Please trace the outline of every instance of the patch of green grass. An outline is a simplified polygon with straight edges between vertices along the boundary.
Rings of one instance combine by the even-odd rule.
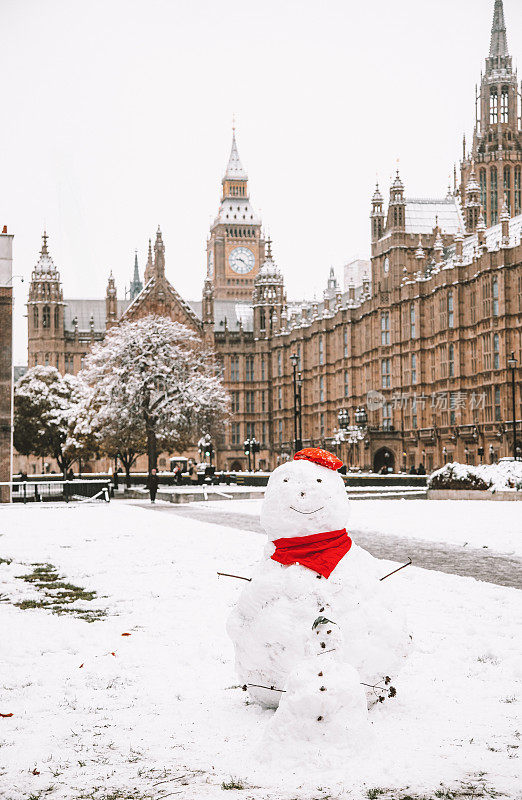
[[[366,791],[366,795],[368,799],[369,800],[376,800],[377,797],[386,793],[388,791],[387,790],[383,788],[375,787],[376,788],[371,788]]]
[[[54,566],[47,563],[37,563],[30,565],[34,568],[30,573],[15,577],[34,586],[42,595],[40,599],[26,600],[13,604],[23,610],[36,608],[45,609],[57,614],[65,614],[69,613],[88,622],[93,622],[104,617],[105,611],[98,609],[82,609],[70,607],[75,601],[90,602],[96,598],[96,592],[90,591],[63,580]]]
[[[9,565],[12,563],[12,559],[0,557],[0,564],[4,564]]]
[[[243,790],[245,787],[242,782],[235,779],[231,778],[229,782],[223,781],[221,785],[222,790],[232,790],[234,789],[239,790]]]

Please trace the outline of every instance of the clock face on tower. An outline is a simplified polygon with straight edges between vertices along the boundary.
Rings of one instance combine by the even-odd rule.
[[[249,248],[243,247],[237,247],[231,251],[229,255],[229,264],[231,269],[238,274],[245,274],[251,271],[255,265],[255,257],[253,252]]]

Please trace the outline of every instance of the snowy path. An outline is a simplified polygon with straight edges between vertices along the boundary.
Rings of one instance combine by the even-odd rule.
[[[516,556],[506,555],[484,548],[478,549],[456,545],[450,543],[430,542],[414,538],[385,534],[378,531],[359,530],[351,527],[350,532],[356,542],[376,557],[405,563],[410,558],[417,567],[474,578],[498,585],[522,589],[522,559]],[[161,511],[201,521],[259,533],[263,533],[259,520],[256,516],[235,511],[228,511],[226,504],[216,508],[217,503],[201,504],[187,506],[155,505],[143,504],[142,507],[153,511]]]

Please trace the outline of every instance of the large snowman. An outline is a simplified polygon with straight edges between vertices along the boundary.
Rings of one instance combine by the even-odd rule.
[[[270,724],[270,737],[273,744],[283,739],[289,724],[293,729],[297,718],[304,739],[312,743],[318,734],[324,742],[331,738],[338,744],[364,740],[368,729],[365,683],[372,686],[395,678],[407,651],[410,639],[400,612],[392,609],[386,585],[391,581],[380,582],[385,570],[378,560],[352,542],[347,532],[349,505],[343,480],[337,470],[343,464],[337,457],[323,450],[309,448],[296,453],[294,460],[277,467],[269,479],[261,512],[261,522],[268,538],[262,559],[229,618],[227,629],[235,647],[236,669],[241,683],[247,686],[252,699],[264,706],[279,709]],[[370,704],[380,693],[367,688]]]

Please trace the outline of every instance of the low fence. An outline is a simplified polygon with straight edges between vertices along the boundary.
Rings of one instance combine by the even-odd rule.
[[[91,500],[98,500],[109,502],[112,487],[109,481],[105,479],[89,480],[76,480],[70,481],[61,479],[48,481],[22,481],[12,482],[12,502],[26,503],[31,502],[69,502]]]
[[[167,486],[205,484],[211,485],[266,486],[271,473],[267,472],[239,472],[217,471],[212,475],[198,474],[198,481],[192,481],[188,475],[184,474],[180,482],[172,472],[159,472],[158,476],[159,486]],[[368,473],[349,473],[342,476],[347,487],[397,487],[402,486],[426,488],[428,476],[423,476],[404,474],[392,474],[384,475]],[[113,484],[113,474],[96,473],[86,475],[74,480],[74,484],[82,483],[86,485],[93,483],[98,484],[102,482],[106,485]],[[40,475],[27,476],[26,483],[31,485],[35,483],[60,484],[66,483],[60,475],[41,476]],[[146,485],[148,477],[147,472],[133,472],[130,476],[131,487]],[[123,488],[126,484],[126,478],[124,473],[118,473],[118,485]],[[15,477],[13,488],[21,481]]]

